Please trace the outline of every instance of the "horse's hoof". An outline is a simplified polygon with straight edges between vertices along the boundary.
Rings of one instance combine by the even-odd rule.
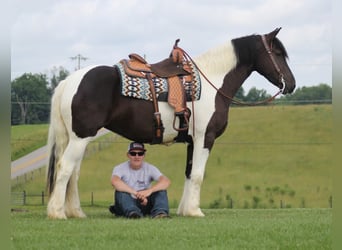
[[[204,217],[205,215],[201,210],[199,207],[198,209],[197,209],[190,211],[177,211],[177,214],[181,216],[197,217]]]
[[[65,214],[48,213],[48,218],[51,219],[64,219],[66,220],[67,218]]]
[[[80,209],[75,209],[72,211],[66,211],[66,214],[69,219],[71,217],[76,218],[85,218],[87,217],[85,213]]]
[[[51,206],[48,206],[47,212],[48,218],[53,219],[67,219],[67,217],[65,213],[64,209],[52,209]]]
[[[196,211],[190,211],[188,215],[188,216],[197,217],[204,217],[205,216],[203,212],[202,213],[201,209],[197,209]]]

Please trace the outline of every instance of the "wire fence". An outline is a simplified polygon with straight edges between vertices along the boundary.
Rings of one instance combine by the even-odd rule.
[[[224,204],[220,204],[216,199],[208,207],[213,209],[218,208],[226,208],[230,209],[241,208],[247,209],[268,208],[291,208],[291,205],[288,205],[286,199],[279,199],[278,202],[273,202],[273,204],[268,206],[262,205],[264,206],[258,206],[258,201],[254,198],[250,201],[251,205],[246,206],[246,201],[248,204],[248,200],[244,199],[245,205],[241,206],[239,200],[231,197],[229,197]],[[47,194],[43,191],[40,193],[27,193],[25,190],[21,192],[11,192],[11,206],[43,206],[47,204],[48,198]],[[89,200],[85,201],[84,205],[95,206],[103,205],[103,201],[96,201],[96,197],[94,192],[89,193]],[[328,196],[327,199],[327,207],[332,208],[333,206],[333,196]],[[300,207],[302,208],[306,208],[305,200],[302,200]],[[178,204],[174,203],[170,205],[177,208]]]
[[[46,205],[46,204],[48,200],[48,195],[43,191],[40,193],[27,193],[25,190],[21,192],[12,192],[11,195],[11,205],[17,206],[34,205],[38,205],[36,206],[42,205],[42,206]],[[90,196],[89,205],[91,206],[95,206],[94,193],[95,192],[91,192]]]

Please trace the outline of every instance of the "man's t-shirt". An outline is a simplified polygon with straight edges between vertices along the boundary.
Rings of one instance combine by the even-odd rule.
[[[133,188],[136,191],[144,190],[149,188],[152,182],[158,180],[162,174],[156,167],[146,162],[143,162],[141,168],[137,170],[135,170],[129,167],[129,161],[127,161],[123,163],[114,167],[112,174],[112,178],[115,174],[117,176],[129,186]]]

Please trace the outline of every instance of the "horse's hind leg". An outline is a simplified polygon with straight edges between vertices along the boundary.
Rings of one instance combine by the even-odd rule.
[[[75,168],[71,176],[68,184],[67,185],[66,193],[65,206],[65,212],[67,217],[75,217],[82,218],[86,217],[86,216],[82,210],[80,204],[80,202],[78,190],[78,182],[80,170],[80,162]]]
[[[61,159],[59,169],[57,173],[56,181],[54,189],[49,201],[48,206],[48,216],[51,218],[66,219],[66,215],[72,214],[74,216],[80,217],[84,217],[84,214],[81,209],[79,203],[79,199],[77,189],[77,174],[74,174],[78,172],[77,168],[79,168],[86,147],[88,143],[86,140],[72,138],[69,142],[65,150]],[[69,194],[67,200],[66,197],[67,193]],[[69,208],[73,206],[73,209]]]

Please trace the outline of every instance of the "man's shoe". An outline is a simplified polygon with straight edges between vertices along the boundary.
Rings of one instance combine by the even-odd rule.
[[[161,214],[157,214],[157,215],[153,217],[153,219],[166,218],[171,218],[168,214],[164,213],[159,213]]]
[[[140,219],[141,217],[141,215],[134,211],[133,211],[129,213],[128,218],[131,219]]]
[[[115,207],[116,206],[113,205],[109,206],[109,210],[112,214],[116,214],[115,211]]]

